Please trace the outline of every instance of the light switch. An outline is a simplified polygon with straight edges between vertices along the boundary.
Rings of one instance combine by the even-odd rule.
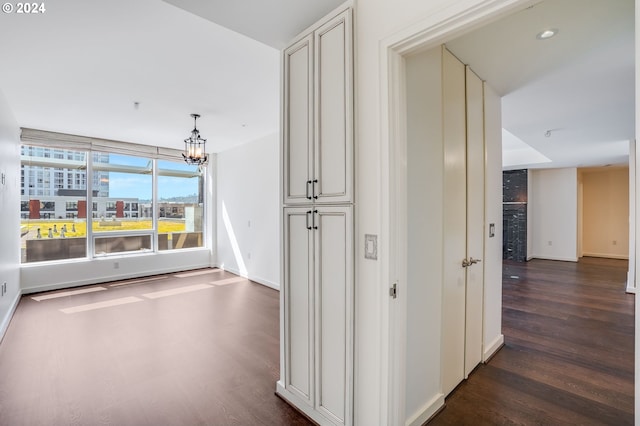
[[[371,234],[365,234],[365,258],[368,259],[377,260],[377,235]]]

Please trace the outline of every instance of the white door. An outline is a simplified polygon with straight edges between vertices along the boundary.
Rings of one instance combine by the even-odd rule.
[[[284,71],[283,80],[284,92],[283,129],[284,191],[283,195],[285,204],[304,203],[311,202],[313,131],[313,36],[309,35],[292,45],[284,51]]]
[[[336,424],[347,425],[351,424],[351,390],[350,377],[352,377],[352,343],[353,287],[352,208],[346,207],[317,207],[314,211],[313,222],[316,258],[315,262],[316,320],[316,404],[319,410]]]
[[[482,358],[484,269],[481,261],[484,251],[484,130],[483,85],[481,80],[448,51],[443,49],[443,95],[444,171],[444,249],[442,355],[442,379],[443,393],[447,396],[480,363]]]
[[[285,374],[285,388],[307,404],[313,407],[314,395],[314,373],[313,360],[315,347],[314,342],[314,313],[313,304],[314,300],[313,281],[313,247],[312,208],[284,208],[284,301],[286,314],[284,318],[285,360],[286,369]]]
[[[352,117],[353,113],[352,86],[352,37],[351,10],[347,10],[332,19],[315,31],[315,105],[315,117],[316,127],[314,153],[313,196],[316,201],[321,202],[343,203],[352,201],[353,173],[353,140]]]
[[[464,375],[466,379],[471,372],[482,360],[483,341],[483,303],[484,265],[481,261],[484,253],[484,216],[485,182],[484,163],[485,159],[484,134],[484,109],[483,84],[479,77],[468,67],[466,67],[467,140],[467,259],[473,263],[467,267],[466,276],[466,293],[465,358]]]
[[[443,229],[444,233],[443,254],[443,276],[442,359],[442,379],[443,393],[447,396],[464,378],[466,300],[466,269],[461,264],[466,255],[467,230],[466,225],[466,131],[465,66],[447,50],[443,48],[443,132],[444,154],[444,208]]]

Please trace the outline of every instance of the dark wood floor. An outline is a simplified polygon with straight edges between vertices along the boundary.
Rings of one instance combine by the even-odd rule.
[[[505,345],[488,364],[481,366],[446,399],[446,408],[431,421],[429,425],[495,425],[500,424],[543,425],[632,425],[634,408],[634,295],[625,294],[627,261],[591,258],[583,258],[579,263],[536,260],[525,263],[505,262],[503,270],[503,329]]]
[[[32,295],[23,297],[0,347],[0,425],[155,425],[307,425],[311,423],[273,394],[279,374],[279,295],[276,291],[245,280],[224,285],[202,285],[235,276],[215,270],[209,274],[179,278],[171,275],[152,281],[105,284],[86,288],[102,287],[106,290],[39,301],[32,300]],[[115,306],[66,314],[60,310],[114,299],[123,303]],[[156,292],[201,285],[203,289],[164,297]]]

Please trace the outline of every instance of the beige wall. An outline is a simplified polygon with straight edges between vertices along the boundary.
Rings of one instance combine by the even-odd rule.
[[[590,256],[620,258],[628,258],[629,248],[629,167],[602,168],[586,169],[580,170],[580,178],[582,185],[582,256]]]

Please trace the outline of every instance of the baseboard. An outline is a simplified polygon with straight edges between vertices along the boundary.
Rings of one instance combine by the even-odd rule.
[[[483,362],[485,363],[489,361],[504,344],[504,335],[500,333],[494,340],[485,350],[483,354]]]
[[[311,407],[308,402],[303,400],[297,395],[287,390],[282,382],[278,381],[276,384],[276,395],[313,422],[322,426],[334,425],[335,423],[325,417]],[[351,425],[351,422],[347,423]]]
[[[615,259],[628,260],[630,256],[626,255],[609,254],[605,253],[590,253],[586,252],[581,256],[585,257],[589,257],[606,258]]]
[[[445,398],[444,394],[440,393],[435,396],[421,408],[412,416],[406,420],[406,426],[420,426],[426,423],[432,416],[440,411],[444,405]]]
[[[108,282],[148,277],[165,274],[169,274],[205,268],[209,268],[209,265],[190,265],[186,266],[173,266],[165,268],[143,271],[139,271],[131,273],[116,274],[105,277],[106,276],[88,279],[83,279],[72,281],[67,281],[63,283],[58,283],[36,286],[26,287],[22,289],[22,294],[28,294],[51,291],[90,285],[101,284]]]
[[[218,265],[218,268],[250,280],[263,285],[279,291],[281,286],[279,284],[251,274],[245,274],[236,269]]]
[[[17,294],[5,316],[0,324],[0,341],[1,343],[8,328],[12,318],[16,310],[20,300],[22,296],[22,290],[19,290]]]
[[[539,255],[535,255],[535,254],[531,256],[531,259],[552,260],[558,261],[577,262],[579,258],[575,257],[567,257],[557,256]]]

